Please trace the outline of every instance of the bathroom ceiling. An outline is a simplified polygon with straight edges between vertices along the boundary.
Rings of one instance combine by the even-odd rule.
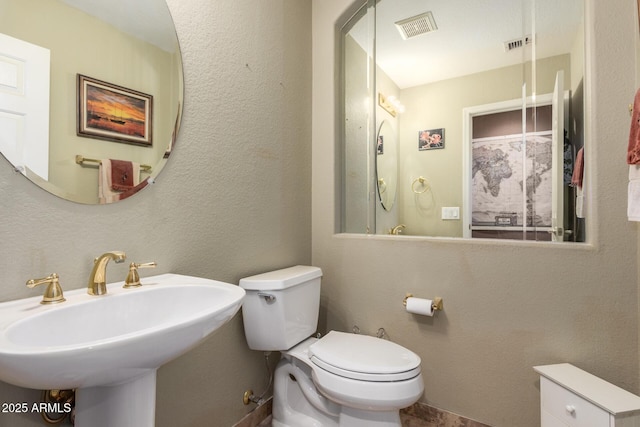
[[[116,27],[121,31],[154,45],[172,54],[176,49],[174,25],[170,15],[167,11],[167,6],[164,1],[150,0],[140,0],[118,3],[101,0],[61,0],[65,3]]]
[[[582,27],[583,0],[473,0],[384,0],[377,3],[376,36],[377,63],[400,88],[404,88],[521,63],[532,54],[530,47],[505,51],[504,43],[535,33],[536,59],[568,53]],[[426,12],[432,12],[438,30],[404,40],[394,23]],[[361,19],[351,32],[358,43],[365,43],[367,31],[367,19]],[[535,3],[536,13],[535,25],[527,17],[532,15],[531,3]]]

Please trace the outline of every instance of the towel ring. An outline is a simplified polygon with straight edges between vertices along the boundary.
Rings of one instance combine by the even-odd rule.
[[[420,176],[413,181],[411,188],[414,193],[419,194],[425,193],[426,191],[430,189],[430,185],[429,183],[424,177]],[[418,183],[424,187],[421,191],[416,190],[416,184],[419,184]]]

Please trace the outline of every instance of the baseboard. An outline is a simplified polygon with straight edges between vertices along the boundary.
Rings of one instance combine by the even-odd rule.
[[[269,398],[262,404],[258,406],[244,417],[237,423],[232,427],[257,427],[268,418],[269,418],[272,412],[272,398]]]

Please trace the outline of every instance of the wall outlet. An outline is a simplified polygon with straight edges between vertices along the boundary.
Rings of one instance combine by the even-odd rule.
[[[459,220],[460,218],[460,208],[458,207],[442,207],[442,217],[441,215],[442,220]]]

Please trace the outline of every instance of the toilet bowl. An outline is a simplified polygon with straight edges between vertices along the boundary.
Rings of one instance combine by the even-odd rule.
[[[331,331],[328,335],[311,345],[309,349],[311,362],[314,366],[313,373],[314,382],[320,391],[332,400],[340,404],[360,409],[381,411],[396,410],[412,405],[420,397],[424,388],[421,374],[420,359],[416,354],[399,345],[389,341],[364,335],[349,334],[341,332]]]
[[[318,267],[298,266],[241,279],[240,284],[247,293],[243,307],[245,333],[250,349],[266,351],[280,350],[282,357],[274,373],[273,427],[335,427],[400,427],[399,410],[416,402],[422,394],[424,389],[419,356],[398,344],[371,336],[332,331],[321,338],[309,338],[315,331],[319,306],[319,294],[321,271]]]

